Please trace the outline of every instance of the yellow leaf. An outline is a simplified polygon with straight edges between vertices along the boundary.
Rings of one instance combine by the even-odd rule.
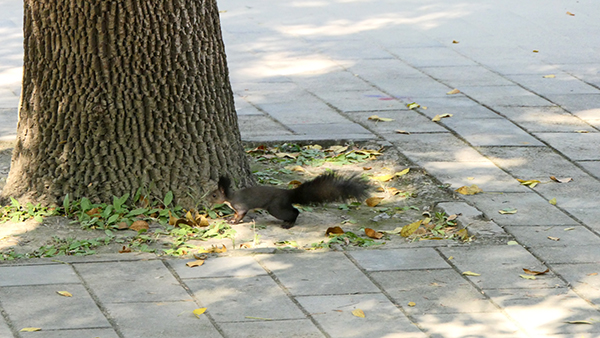
[[[549,200],[549,203],[553,205],[556,205],[557,203],[557,202],[556,198],[551,198],[553,199]]]
[[[370,197],[364,202],[370,207],[374,207],[378,205],[384,198],[382,197]]]
[[[422,224],[423,220],[419,220],[415,222],[414,222],[403,227],[400,233],[401,236],[403,237],[407,237],[414,233],[420,226]]]
[[[548,236],[547,238],[554,241],[558,241],[561,239],[557,237]]]
[[[469,187],[465,186],[463,186],[455,190],[457,192],[464,195],[472,195],[483,192],[477,185],[474,184]]]
[[[292,171],[301,172],[305,172],[305,169],[301,166],[293,166],[295,167],[291,168]]]
[[[446,93],[448,95],[452,95],[460,93],[460,90],[456,89],[454,89]]]
[[[547,75],[544,75],[543,78],[555,78],[555,75],[551,74]]]
[[[460,42],[456,40],[453,40],[452,42],[453,44],[457,44]]]
[[[364,314],[363,310],[359,309],[356,309],[352,311],[352,314],[357,317],[364,318],[365,318],[365,314]]]
[[[414,302],[408,302],[408,306],[412,307],[416,306],[416,303]]]
[[[205,312],[207,308],[196,308],[198,309],[193,310],[193,314],[198,318],[200,318],[200,314],[201,315]]]
[[[522,184],[520,185],[525,185],[530,187],[533,188],[538,184],[541,183],[539,180],[528,180],[516,179]]]
[[[519,276],[524,279],[533,280],[538,279],[535,276],[529,275],[520,274]]]
[[[565,13],[570,16],[574,16],[576,15],[568,11]]]
[[[514,241],[509,241],[508,240],[507,245],[518,245],[518,242]]]
[[[29,327],[28,328],[24,328],[19,331],[21,332],[30,332],[41,331],[41,328]]]
[[[527,274],[532,275],[542,275],[547,273],[551,270],[547,269],[543,271],[537,271],[524,268],[523,267],[523,271]]]
[[[470,271],[466,271],[462,273],[462,275],[469,276],[481,276],[479,275],[481,274]]]
[[[420,105],[414,102],[406,104],[407,108],[410,110],[415,109],[420,107]]]
[[[191,267],[196,267],[200,266],[204,264],[204,260],[196,260],[194,261],[193,261],[186,263],[186,266]]]
[[[402,176],[406,174],[410,171],[410,168],[407,168],[399,172],[396,172],[394,175],[398,177]]]
[[[389,122],[394,121],[394,119],[388,118],[386,118],[380,117],[376,115],[371,115],[373,116],[368,117],[368,120],[372,120],[376,122]]]
[[[515,208],[506,208],[499,210],[499,213],[502,214],[515,214],[517,213],[517,209]]]
[[[567,231],[575,230],[575,228],[573,227],[569,227],[562,230]]]
[[[539,51],[540,50],[535,50],[534,48],[533,53],[538,53]]]
[[[454,258],[455,257],[452,256],[448,257],[448,260],[453,260]]]
[[[384,174],[386,175],[382,175],[371,177],[374,179],[382,182],[386,182],[390,180],[395,177],[395,175],[389,174]]]
[[[66,297],[72,297],[72,294],[70,292],[66,291],[55,291],[60,295]]]
[[[433,118],[432,119],[433,122],[439,122],[442,118],[446,118],[451,117],[454,115],[452,114],[439,114],[441,115],[437,115]]]

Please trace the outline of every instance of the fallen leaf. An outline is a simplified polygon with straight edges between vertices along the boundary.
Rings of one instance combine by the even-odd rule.
[[[408,302],[408,306],[412,307],[416,306],[416,303],[414,302]]]
[[[509,241],[508,240],[507,245],[519,245],[519,243],[515,241]]]
[[[364,314],[363,310],[359,309],[356,309],[352,311],[352,314],[357,317],[364,318],[365,318],[365,314]]]
[[[550,75],[544,75],[543,78],[555,78],[556,76],[552,74],[548,74]]]
[[[547,238],[554,241],[558,241],[561,239],[557,237],[548,236]]]
[[[572,321],[567,321],[564,323],[573,324],[586,324],[591,325],[593,324],[589,321],[581,320],[574,320]]]
[[[405,175],[410,171],[410,168],[407,168],[399,172],[396,172],[394,175],[398,177]]]
[[[72,294],[70,292],[66,291],[56,291],[57,293],[58,294],[65,297],[72,297]]]
[[[245,243],[240,244],[240,249],[247,248],[245,249],[253,248],[253,244],[249,242]]]
[[[30,327],[26,327],[28,328],[24,328],[19,331],[22,332],[31,332],[39,331],[43,330],[40,328]]]
[[[142,220],[138,220],[134,222],[133,222],[131,226],[129,228],[132,230],[136,231],[149,230],[149,226],[148,222]]]
[[[533,53],[538,53],[539,51],[540,50],[535,50],[534,48]]]
[[[414,222],[403,227],[400,233],[401,236],[403,237],[407,237],[414,233],[421,225],[423,222],[423,220],[419,220],[415,222]]]
[[[124,246],[123,246],[121,250],[119,250],[119,253],[129,253],[133,251],[128,247]]]
[[[599,274],[596,272],[592,273],[586,275],[588,276],[595,276]]]
[[[204,260],[194,260],[196,261],[191,261],[186,263],[186,266],[191,267],[189,268],[196,267],[200,266],[204,264]]]
[[[452,42],[453,44],[457,44],[460,42],[456,40],[453,40]]]
[[[453,114],[451,114],[445,113],[447,114],[443,114],[437,115],[433,118],[432,119],[433,122],[438,122],[443,118],[448,118],[453,116]]]
[[[589,131],[587,130],[575,130],[575,132],[580,133],[589,133]]]
[[[372,177],[375,181],[376,180],[383,182],[386,182],[390,180],[396,176],[392,174],[383,174],[385,175],[380,175]]]
[[[531,187],[529,188],[534,188],[537,184],[542,183],[538,180],[528,180],[516,179],[522,184],[520,185],[525,185]]]
[[[334,145],[335,146],[330,146],[330,147],[324,150],[324,151],[329,152],[340,153],[344,152],[349,148],[348,146]]]
[[[538,279],[534,276],[521,274],[519,276],[524,279],[533,280]]]
[[[366,171],[370,170],[373,168],[371,167],[363,167],[362,169]]]
[[[527,274],[532,275],[542,275],[547,273],[551,270],[547,269],[544,271],[536,271],[524,268],[523,267],[523,271]]]
[[[286,158],[295,159],[297,158],[299,154],[297,153],[290,153],[278,152],[280,153],[275,153],[276,156],[280,158]]]
[[[384,198],[382,197],[370,197],[364,202],[370,207],[374,207],[378,205]]]
[[[395,132],[399,134],[403,134],[410,135],[410,132],[402,130],[395,130]]]
[[[570,16],[574,16],[576,15],[568,11],[565,13]]]
[[[410,110],[415,109],[420,107],[420,105],[414,102],[406,104],[407,108]]]
[[[200,314],[201,315],[205,312],[207,308],[196,308],[198,309],[193,310],[193,314],[198,318],[200,318]]]
[[[472,195],[483,192],[477,185],[474,184],[469,187],[465,186],[463,186],[455,190],[457,192],[464,195]]]
[[[515,208],[506,208],[499,210],[499,213],[502,214],[515,214],[517,213],[517,209]]]
[[[551,198],[553,199],[549,200],[549,203],[552,205],[556,205],[557,203],[557,202],[556,198]]]
[[[301,166],[293,166],[295,167],[291,168],[292,171],[301,172],[305,172],[306,170]]]
[[[448,257],[448,260],[453,260],[454,258],[455,257],[452,256]]]
[[[481,276],[479,275],[481,274],[470,271],[466,271],[462,273],[462,275],[469,276]]]
[[[208,249],[198,250],[198,253],[223,253],[227,252],[227,249],[225,245],[223,244],[221,248],[215,245],[213,245],[209,248]]]
[[[447,221],[452,221],[458,218],[459,215],[455,214],[451,214],[453,215],[448,216],[446,220]]]
[[[368,117],[368,120],[372,120],[376,122],[389,122],[394,121],[394,119],[388,118],[386,118],[380,117],[376,115],[371,115],[373,116]]]
[[[119,222],[117,225],[117,230],[124,230],[129,229],[129,227],[127,223],[128,222]]]
[[[567,178],[558,178],[554,176],[550,176],[550,179],[558,183],[567,183],[572,181],[573,179],[569,177]]]
[[[370,228],[365,228],[365,234],[369,237],[375,239],[380,239],[385,235],[383,234],[384,233],[378,232]]]
[[[452,95],[460,93],[460,90],[456,89],[454,89],[446,93],[448,95]]]
[[[344,234],[344,232],[342,228],[338,226],[334,226],[336,227],[329,227],[326,231],[326,236],[333,235],[339,235]]]
[[[573,227],[569,227],[562,230],[567,231],[575,230],[575,228]]]

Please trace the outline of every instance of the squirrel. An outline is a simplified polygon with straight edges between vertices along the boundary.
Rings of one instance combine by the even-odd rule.
[[[310,181],[306,182],[291,190],[265,186],[258,186],[246,188],[234,192],[230,187],[231,182],[229,178],[222,176],[218,182],[218,188],[210,193],[209,200],[214,204],[225,203],[235,211],[235,216],[231,222],[235,224],[240,222],[249,210],[260,208],[266,210],[273,216],[284,221],[281,227],[287,229],[293,227],[300,212],[291,204],[319,204],[329,202],[343,201],[354,198],[360,201],[369,195],[369,184],[357,176],[343,177],[330,172],[322,174]]]

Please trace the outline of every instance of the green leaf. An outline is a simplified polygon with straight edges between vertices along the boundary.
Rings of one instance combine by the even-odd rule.
[[[108,217],[107,224],[107,225],[110,224],[115,223],[119,217],[119,215],[117,214],[113,214],[109,219]]]
[[[80,202],[81,209],[84,213],[85,212],[92,209],[92,205],[89,199],[88,199],[84,197],[84,198],[81,199],[81,204]]]
[[[20,208],[20,204],[17,200],[12,197],[10,197],[12,206],[18,209]]]
[[[122,206],[127,200],[129,198],[129,194],[127,192],[126,194],[119,198],[118,198],[115,196],[113,196],[113,205],[116,210],[120,210]]]
[[[139,215],[144,214],[148,212],[148,209],[146,208],[138,208],[129,212],[125,217],[127,218]]]
[[[165,195],[164,204],[166,206],[167,206],[172,202],[173,198],[173,193],[174,192],[170,191]]]
[[[69,213],[70,205],[69,194],[67,193],[63,201],[63,206],[65,210],[66,215],[67,214]]]
[[[35,221],[39,223],[43,223],[43,217],[39,215],[35,215],[34,218]]]

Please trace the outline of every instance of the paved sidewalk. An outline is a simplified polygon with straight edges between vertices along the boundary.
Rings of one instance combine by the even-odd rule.
[[[202,268],[188,269],[184,261],[143,255],[70,258],[68,262],[30,261],[18,266],[0,265],[0,337],[483,337],[600,337],[600,45],[598,5],[594,0],[565,1],[553,0],[508,1],[476,0],[455,1],[361,0],[263,1],[220,0],[223,31],[243,139],[250,141],[378,140],[397,148],[413,162],[453,188],[477,183],[486,193],[464,198],[476,210],[457,203],[447,207],[471,213],[475,222],[479,209],[487,218],[491,236],[514,236],[519,245],[416,246],[388,249],[310,254],[267,254],[209,259]],[[21,1],[0,0],[0,99],[1,139],[11,139],[20,90]],[[574,179],[570,182],[541,184],[532,189],[519,184],[517,179],[550,181],[550,176]],[[521,278],[522,268],[549,272],[532,280]],[[370,115],[393,118],[394,122],[378,123],[367,120]],[[208,311],[196,319],[191,310],[207,306]],[[517,208],[518,214],[500,215],[498,209]],[[41,332],[19,333],[23,327],[41,327]],[[414,102],[427,107],[409,110],[405,104]],[[454,114],[435,123],[430,119],[440,114]],[[354,309],[364,310],[365,319],[351,315]],[[64,290],[74,294],[69,298],[55,294]],[[465,271],[477,272],[480,276],[464,276]],[[461,93],[447,95],[455,87]]]

